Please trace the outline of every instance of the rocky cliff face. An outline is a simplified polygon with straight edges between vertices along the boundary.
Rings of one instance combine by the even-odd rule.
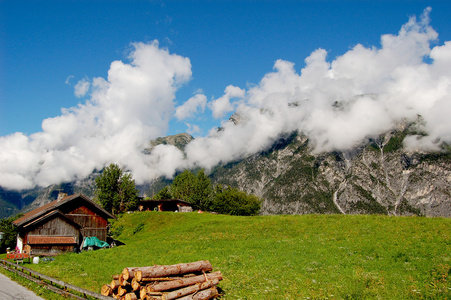
[[[320,213],[418,215],[451,217],[451,154],[448,150],[441,153],[408,153],[402,149],[402,141],[406,133],[402,130],[387,133],[365,145],[346,152],[337,152],[317,154],[310,149],[307,137],[296,133],[281,138],[268,150],[234,162],[218,166],[212,172],[210,176],[213,182],[233,186],[263,198],[262,214],[297,214]],[[13,211],[28,211],[56,199],[59,189],[70,194],[81,192],[92,198],[95,189],[94,179],[99,173],[93,173],[90,177],[79,181],[13,194],[14,201],[21,205]],[[152,146],[163,143],[175,144],[181,149],[193,138],[187,135],[177,135],[152,142]],[[171,182],[161,178],[139,189],[151,195]],[[12,208],[3,206],[8,209],[7,214]],[[3,198],[9,193],[4,193]]]
[[[451,216],[451,156],[447,153],[407,153],[401,148],[403,132],[393,131],[366,145],[347,152],[337,152],[322,154],[313,154],[309,148],[307,138],[296,133],[281,139],[270,150],[237,162],[217,167],[212,174],[214,182],[228,184],[255,194],[263,199],[262,214],[304,214],[309,213],[378,214],[401,215]]]
[[[160,137],[150,142],[150,147],[145,150],[149,152],[150,153],[154,147],[161,144],[165,145],[167,144],[175,146],[179,149],[183,151],[185,147],[189,142],[193,140],[192,136],[186,133],[180,133],[182,134],[178,134],[164,137]]]

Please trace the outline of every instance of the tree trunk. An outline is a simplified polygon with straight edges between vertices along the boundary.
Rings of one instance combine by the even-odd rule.
[[[113,295],[112,295],[114,299],[119,299],[122,297],[117,294],[113,293]]]
[[[208,288],[210,289],[200,291],[197,293],[185,296],[185,297],[178,298],[177,300],[207,300],[215,297],[219,294],[216,287],[215,287]]]
[[[189,263],[184,263],[173,265],[159,265],[146,267],[142,267],[124,268],[122,272],[123,276],[125,280],[130,280],[134,278],[141,282],[142,278],[155,277],[166,277],[168,276],[184,274],[192,272],[198,272],[203,271],[207,272],[212,270],[212,266],[209,261],[203,260],[205,261],[201,261]]]
[[[110,285],[112,290],[116,290],[120,285],[120,281],[118,279],[114,279],[112,280]]]
[[[101,290],[101,294],[104,296],[110,296],[112,293],[112,288],[110,287],[111,286],[106,284],[102,286]]]
[[[149,277],[147,278],[141,278],[141,280],[139,282],[143,283],[144,282],[164,281],[170,281],[179,279],[183,279],[183,277]]]
[[[146,298],[147,290],[146,288],[142,288],[140,291],[140,299],[144,299]]]
[[[122,273],[121,276],[119,278],[119,282],[121,286],[125,286],[130,284],[130,282],[126,280],[124,276],[123,275]]]
[[[132,279],[135,278],[135,273],[140,267],[127,267],[123,269],[122,274],[121,274],[125,281],[126,279],[127,281]]]
[[[168,293],[164,293],[162,297],[162,300],[169,300],[176,299],[180,297],[195,293],[195,292],[216,286],[219,282],[219,278],[216,278],[211,281],[207,281],[200,283],[195,284],[184,288],[173,291]]]
[[[125,300],[136,300],[138,299],[135,293],[131,292],[133,293],[129,293],[125,295]]]
[[[119,296],[123,296],[128,292],[127,288],[123,287],[124,286],[119,286],[117,292],[117,293]]]
[[[155,296],[147,294],[146,294],[144,298],[140,298],[142,299],[151,300],[162,300],[161,296]]]
[[[135,291],[139,290],[141,286],[139,282],[135,279],[137,278],[133,278],[131,284],[131,288],[132,286],[133,291]]]
[[[215,279],[222,280],[222,275],[220,271],[217,272],[205,274],[193,277],[189,277],[187,278],[170,281],[161,282],[153,284],[149,284],[147,287],[147,292],[164,291],[184,287],[198,283],[201,283],[206,281],[210,281]]]
[[[146,289],[144,287],[140,292],[140,299],[153,300],[162,300],[162,293],[147,293]]]

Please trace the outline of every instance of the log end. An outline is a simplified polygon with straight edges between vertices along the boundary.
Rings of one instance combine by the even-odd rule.
[[[106,284],[101,287],[101,295],[106,296],[110,296],[112,294],[112,290],[110,286]]]
[[[135,276],[136,280],[139,282],[141,282],[143,278],[143,275],[141,270],[137,270],[139,271],[136,271]]]
[[[138,299],[135,293],[127,293],[125,296],[125,300],[136,300]]]
[[[124,268],[122,272],[122,278],[127,281],[130,277],[130,273],[128,269],[129,268]]]

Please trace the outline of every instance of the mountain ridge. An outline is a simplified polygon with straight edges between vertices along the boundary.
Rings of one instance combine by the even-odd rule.
[[[310,148],[308,137],[297,132],[283,135],[267,150],[235,161],[219,165],[212,169],[209,175],[213,183],[219,183],[232,186],[263,198],[261,214],[308,214],[312,213],[414,215],[451,217],[451,155],[449,151],[437,152],[407,152],[402,147],[403,140],[409,130],[409,126],[398,126],[399,129],[391,131],[372,139],[365,144],[348,151],[335,151],[317,154]],[[89,177],[79,181],[19,192],[0,190],[2,205],[0,217],[6,217],[21,211],[28,211],[54,200],[59,190],[69,193],[81,192],[92,198],[94,194],[94,179],[100,172],[94,172]],[[159,138],[150,143],[149,154],[158,144],[171,144],[182,150],[193,138],[185,133],[177,135]],[[152,182],[138,187],[143,194],[150,196],[172,181],[164,178],[158,178]]]

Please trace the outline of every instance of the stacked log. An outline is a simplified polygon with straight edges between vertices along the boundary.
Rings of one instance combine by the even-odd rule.
[[[111,296],[116,299],[127,300],[136,300],[140,299],[149,300],[170,300],[174,299],[185,300],[200,300],[213,299],[219,295],[217,287],[219,281],[223,279],[221,271],[211,272],[213,268],[209,261],[202,261],[172,265],[160,265],[141,267],[134,267],[124,268],[121,274],[113,275],[112,281],[108,284],[103,285],[101,289],[101,294],[105,296]]]

